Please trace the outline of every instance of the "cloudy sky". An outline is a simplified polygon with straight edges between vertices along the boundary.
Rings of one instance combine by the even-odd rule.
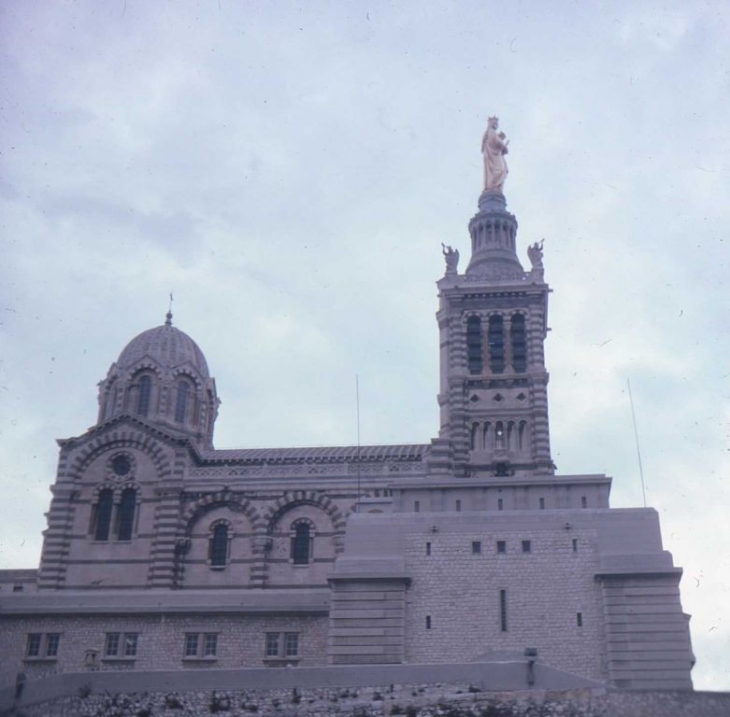
[[[631,382],[649,504],[660,512],[665,543],[683,569],[683,606],[692,616],[696,688],[730,690],[730,493],[728,283],[730,268],[730,5],[718,2],[295,2],[100,0],[3,0],[0,8],[2,106],[0,192],[0,479],[5,498],[0,523],[0,567],[35,567],[57,459],[55,439],[82,434],[96,419],[96,385],[133,335],[162,322],[173,290],[175,323],[195,338],[206,354],[223,402],[216,432],[216,447],[349,444],[356,442],[355,375],[359,376],[363,443],[427,442],[438,431],[436,281],[444,271],[440,242],[453,243],[468,258],[468,227],[481,187],[480,141],[487,115],[497,113],[510,140],[508,207],[519,218],[519,248],[545,237],[546,277],[552,287],[548,349],[553,456],[561,472],[611,474],[614,507],[640,506],[643,502],[626,380]]]

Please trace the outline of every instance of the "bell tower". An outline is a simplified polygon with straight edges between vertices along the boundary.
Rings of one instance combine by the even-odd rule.
[[[440,335],[440,436],[432,442],[430,472],[466,477],[552,475],[555,470],[550,451],[547,393],[548,374],[544,357],[549,287],[544,280],[541,243],[532,244],[527,251],[532,270],[525,272],[516,253],[517,220],[506,208],[506,200],[502,190],[507,171],[505,159],[507,144],[503,133],[497,133],[497,119],[492,117],[482,145],[485,168],[485,186],[478,202],[478,212],[469,223],[471,258],[464,274],[458,272],[458,252],[445,246],[446,273],[438,283],[440,304],[437,316]]]

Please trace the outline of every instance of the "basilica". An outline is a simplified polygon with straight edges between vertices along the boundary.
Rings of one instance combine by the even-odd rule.
[[[213,443],[219,392],[202,349],[166,315],[164,322],[137,335],[123,348],[99,385],[97,423],[82,435],[62,440],[39,569],[0,572],[0,674],[8,684],[21,672],[30,680],[53,672],[187,670],[226,668],[491,662],[532,653],[540,663],[582,679],[630,689],[692,689],[689,618],[679,602],[680,571],[662,545],[658,514],[651,508],[610,509],[611,478],[601,474],[558,475],[551,456],[544,342],[548,331],[548,294],[541,243],[527,247],[525,268],[518,257],[517,220],[508,210],[504,193],[506,141],[492,120],[484,139],[485,179],[476,214],[469,220],[470,257],[461,271],[458,251],[446,246],[436,319],[440,347],[439,424],[429,442],[407,445],[216,450]],[[216,347],[206,347],[212,366]]]

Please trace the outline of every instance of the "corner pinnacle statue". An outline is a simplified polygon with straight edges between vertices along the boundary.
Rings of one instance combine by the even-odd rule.
[[[488,126],[483,136],[482,143],[482,150],[484,165],[484,192],[493,191],[503,192],[503,185],[508,173],[507,163],[504,157],[508,152],[508,141],[504,132],[498,132],[498,125],[499,121],[496,116],[488,117]]]

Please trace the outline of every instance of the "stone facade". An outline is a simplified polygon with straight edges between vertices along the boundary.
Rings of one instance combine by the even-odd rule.
[[[516,255],[517,223],[500,192],[486,192],[469,226],[473,254],[465,274],[458,273],[453,257],[438,285],[441,358],[439,435],[428,444],[329,448],[214,450],[213,435],[218,403],[217,389],[201,349],[171,321],[140,334],[127,345],[100,384],[98,423],[81,436],[62,441],[40,569],[0,574],[0,676],[8,684],[22,671],[29,679],[53,672],[182,670],[283,666],[493,662],[532,654],[554,669],[617,687],[691,689],[688,618],[682,613],[677,585],[681,574],[663,548],[655,511],[609,509],[610,478],[603,475],[557,476],[551,459],[544,350],[549,290],[540,261],[525,273]]]

